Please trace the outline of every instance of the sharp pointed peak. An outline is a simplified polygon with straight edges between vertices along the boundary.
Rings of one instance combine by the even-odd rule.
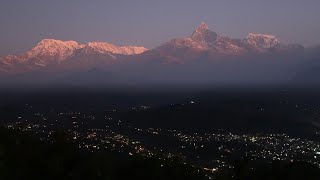
[[[208,30],[209,29],[206,23],[205,22],[201,22],[196,29],[197,30]]]
[[[214,42],[217,38],[218,34],[210,30],[209,29],[205,22],[201,22],[199,26],[196,28],[191,36],[191,38],[193,41],[200,42],[210,42],[210,43]]]

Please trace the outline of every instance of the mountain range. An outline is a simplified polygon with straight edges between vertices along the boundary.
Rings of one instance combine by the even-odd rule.
[[[64,64],[64,63],[73,59],[83,60],[81,61],[100,58],[110,62],[117,59],[120,56],[128,56],[136,54],[140,54],[146,51],[147,49],[143,47],[133,46],[125,46],[121,47],[111,44],[103,42],[91,42],[84,44],[80,44],[75,41],[65,41],[50,39],[43,39],[34,47],[30,50],[20,55],[11,55],[4,57],[0,59],[0,67],[2,71],[7,72],[21,72],[34,69],[45,68],[54,65]]]
[[[149,49],[139,46],[118,46],[104,42],[92,42],[81,44],[75,41],[65,41],[50,39],[43,39],[34,47],[30,50],[20,55],[10,55],[0,58],[0,74],[9,77],[23,74],[42,73],[59,74],[75,72],[85,72],[86,74],[94,72],[100,76],[104,72],[115,74],[115,72],[121,76],[120,73],[132,71],[128,76],[131,80],[133,74],[139,74],[138,78],[142,78],[146,74],[153,77],[154,71],[158,71],[158,76],[171,74],[175,76],[173,72],[180,72],[181,68],[178,70],[171,70],[168,74],[168,64],[188,64],[204,62],[205,71],[219,71],[218,64],[225,59],[234,59],[246,61],[250,59],[269,61],[276,59],[304,59],[308,58],[313,60],[319,58],[317,50],[311,50],[298,44],[283,44],[276,36],[256,33],[250,33],[242,39],[236,39],[218,35],[216,32],[210,30],[206,24],[202,22],[193,32],[190,37],[173,39],[153,49]],[[234,66],[240,65],[226,60],[228,65],[233,67],[228,71],[224,71],[224,77],[226,73],[232,74],[241,70],[232,70]],[[184,77],[186,72],[198,67],[192,66],[185,66],[184,73],[179,74]],[[278,68],[298,64],[308,62],[299,61],[299,63],[280,64]],[[247,69],[256,69],[250,66],[258,62],[253,61]],[[265,63],[263,63],[258,66],[264,70]],[[242,68],[241,72],[245,72],[247,68]],[[214,67],[208,69],[208,65]],[[242,64],[242,66],[247,66],[247,64]],[[200,78],[206,78],[205,75]],[[311,58],[308,54],[312,54]]]

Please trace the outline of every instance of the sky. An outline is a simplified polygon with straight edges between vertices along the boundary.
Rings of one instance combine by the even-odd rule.
[[[200,22],[206,22],[210,29],[221,35],[237,38],[244,38],[248,32],[271,34],[276,35],[283,43],[298,43],[308,46],[320,44],[320,0],[238,0],[234,1],[228,0],[89,0],[1,0],[0,11],[0,56],[21,53],[33,47],[40,40],[46,38],[65,40],[73,40],[83,43],[93,41],[100,41],[112,43],[118,45],[140,45],[149,48],[153,48],[173,38],[185,37],[190,35]]]

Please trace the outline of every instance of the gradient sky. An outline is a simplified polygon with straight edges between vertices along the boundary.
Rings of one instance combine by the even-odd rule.
[[[51,38],[65,40],[75,40],[79,42],[98,41],[104,41],[119,45],[142,45],[148,48],[154,47],[172,38],[189,36],[197,25],[202,21],[206,22],[210,28],[219,34],[237,38],[242,38],[249,32],[267,33],[277,35],[284,43],[298,43],[306,45],[320,44],[320,0],[194,0],[72,0],[1,0],[0,9],[0,55],[19,53],[29,49],[43,38]]]

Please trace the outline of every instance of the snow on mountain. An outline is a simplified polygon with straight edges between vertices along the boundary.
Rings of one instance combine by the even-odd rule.
[[[220,54],[238,55],[243,54],[248,52],[248,51],[243,45],[241,41],[242,40],[236,39],[232,39],[227,37],[219,36],[216,40],[213,47],[213,51]]]
[[[73,55],[76,49],[79,49],[83,47],[83,45],[81,45],[74,41],[65,41],[50,39],[43,39],[33,48],[29,51],[28,51],[23,55],[21,56],[25,59],[38,58],[44,57],[42,58],[46,58],[50,57],[53,58],[58,61],[62,61]]]
[[[258,34],[253,33],[249,33],[245,38],[244,41],[250,45],[256,48],[264,48],[262,49],[275,48],[280,47],[280,42],[276,37],[272,35]]]
[[[200,51],[208,51],[212,55],[242,55],[250,53],[266,53],[271,51],[275,49],[284,50],[289,48],[290,46],[281,46],[280,41],[274,35],[269,35],[250,33],[243,39],[233,39],[228,37],[220,36],[215,32],[210,30],[206,24],[202,22],[194,31],[190,37],[179,39],[174,39],[168,42],[157,48],[160,51],[164,54],[166,49],[175,48],[180,50],[184,49],[188,51],[191,49],[197,52]],[[169,53],[165,56],[170,56],[170,50]],[[176,52],[174,56],[177,56]],[[284,49],[283,47],[288,47]]]
[[[129,55],[140,54],[146,51],[147,49],[143,47],[129,46],[125,46],[119,47],[112,44],[107,43],[103,42],[90,42],[86,44],[85,44],[83,48],[82,49],[82,53],[90,54],[95,53],[110,53],[118,55]]]
[[[19,64],[29,64],[27,65],[33,64],[36,66],[45,66],[50,63],[55,62],[59,63],[74,55],[75,51],[76,50],[81,48],[83,46],[76,43],[78,42],[72,41],[65,41],[50,39],[43,39],[34,47],[30,50],[26,52],[21,55],[11,55],[4,57],[0,59],[1,62],[8,66],[13,66]]]
[[[24,66],[46,67],[50,64],[60,64],[65,61],[69,59],[73,59],[77,58],[82,59],[87,58],[87,55],[105,55],[110,57],[113,59],[117,59],[117,55],[131,55],[140,54],[146,51],[147,49],[143,47],[129,46],[125,46],[119,47],[112,44],[107,43],[103,42],[90,42],[86,44],[80,44],[75,41],[64,41],[52,39],[43,39],[34,47],[30,50],[20,55],[10,55],[0,58],[0,70],[5,71],[9,69],[13,69],[17,66],[21,67]],[[84,55],[84,57],[78,57]],[[108,58],[105,59],[108,60]]]
[[[176,62],[177,63],[184,63],[189,60],[204,58],[211,59],[216,59],[217,57],[236,56],[254,54],[275,53],[289,50],[296,51],[304,48],[300,45],[287,45],[281,44],[277,36],[253,33],[249,33],[244,39],[235,39],[219,35],[215,32],[209,29],[203,21],[193,32],[190,37],[184,38],[174,39],[146,53],[147,49],[139,46],[118,46],[104,42],[91,42],[84,44],[80,44],[74,41],[65,41],[50,39],[42,39],[35,47],[21,55],[10,55],[0,59],[0,71],[7,71],[14,70],[18,68],[22,68],[33,69],[34,67],[41,68],[51,65],[66,65],[72,69],[77,63],[83,67],[97,62],[111,64],[125,59],[149,61],[151,59],[156,59],[166,63]],[[137,57],[133,57],[129,55],[140,55]]]
[[[217,33],[214,32],[210,30],[209,29],[208,27],[203,21],[194,31],[190,37],[186,38],[178,39],[174,39],[164,44],[157,49],[179,48],[189,48],[193,49],[197,51],[205,51],[211,48],[214,44],[218,37]]]
[[[209,30],[208,26],[203,22],[195,29],[195,30],[191,36],[191,39],[196,42],[201,42],[210,43],[208,44],[214,43],[214,42],[217,38],[218,37],[217,33],[214,32]]]

